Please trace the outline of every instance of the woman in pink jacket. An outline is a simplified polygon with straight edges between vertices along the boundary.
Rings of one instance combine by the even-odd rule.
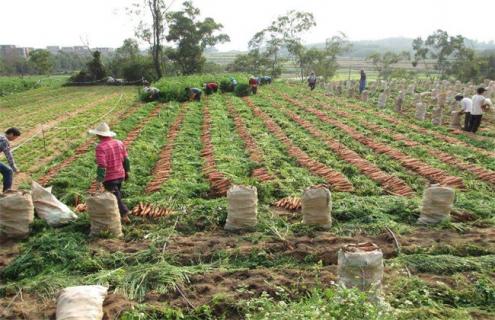
[[[123,181],[128,179],[130,168],[130,164],[126,148],[122,142],[113,138],[116,134],[110,130],[109,126],[105,123],[102,123],[95,129],[88,132],[97,136],[99,140],[96,150],[97,176],[97,181],[102,184],[106,191],[112,192],[116,196],[119,209],[121,216],[122,222],[129,223],[130,221],[128,216],[129,210],[122,200],[122,194],[121,190]]]

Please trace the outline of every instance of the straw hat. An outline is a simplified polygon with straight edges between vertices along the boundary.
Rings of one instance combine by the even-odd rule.
[[[107,123],[103,122],[102,122],[94,129],[88,131],[90,135],[91,134],[106,137],[112,137],[116,136],[116,133],[112,131],[110,131],[110,128]]]

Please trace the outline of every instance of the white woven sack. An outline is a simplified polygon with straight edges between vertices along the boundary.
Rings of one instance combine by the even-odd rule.
[[[34,209],[31,194],[17,191],[10,191],[0,196],[0,236],[9,238],[18,239],[26,238],[30,232],[30,225],[34,219]]]
[[[454,189],[447,187],[442,187],[437,185],[433,185],[425,190],[423,196],[422,204],[420,209],[421,213],[420,217],[418,220],[419,223],[430,224],[436,224],[445,220],[449,218],[450,216],[455,198],[455,193]]]
[[[36,214],[41,218],[47,221],[50,226],[60,226],[69,223],[69,222],[77,219],[78,217],[70,208],[58,200],[51,192],[51,188],[44,188],[36,182],[34,180],[32,183],[32,194],[33,202]]]
[[[256,187],[252,186],[234,185],[227,191],[227,197],[228,203],[227,210],[228,214],[225,226],[224,227],[225,230],[237,230],[256,227],[257,221],[257,206],[258,200]]]
[[[115,195],[109,192],[104,192],[88,197],[86,201],[91,225],[90,234],[96,236],[102,232],[108,232],[116,237],[120,237],[124,234],[122,232],[121,219]]]
[[[68,287],[61,290],[57,298],[56,320],[101,320],[103,317],[103,303],[107,293],[108,288],[97,285],[89,285],[87,286],[80,286]]]
[[[331,210],[332,206],[331,195],[330,191],[327,188],[319,186],[313,186],[305,190],[302,197],[301,202],[303,217],[303,224],[316,225],[320,226],[324,228],[330,228],[332,223],[331,216]]]
[[[361,244],[353,245],[349,245],[338,251],[338,283],[348,288],[357,288],[363,291],[369,291],[380,292],[384,269],[383,260],[383,253],[374,243],[363,243]]]

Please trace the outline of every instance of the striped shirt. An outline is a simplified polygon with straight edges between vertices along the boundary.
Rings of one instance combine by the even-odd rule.
[[[1,135],[0,136],[0,152],[4,153],[9,165],[14,172],[18,171],[11,151],[10,148],[10,144],[8,140],[5,136]]]
[[[103,139],[102,139],[96,148],[96,162],[98,166],[106,170],[104,181],[109,181],[123,178],[125,177],[124,160],[128,156],[127,151],[124,145],[121,141],[108,137]]]

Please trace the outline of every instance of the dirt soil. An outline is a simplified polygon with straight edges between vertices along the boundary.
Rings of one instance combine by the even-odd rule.
[[[11,320],[24,319],[29,320],[52,319],[56,319],[56,299],[54,299],[43,301],[37,298],[33,295],[27,294],[20,292],[16,296],[0,299],[0,319]],[[103,304],[103,309],[104,313],[103,320],[110,320],[117,319],[124,311],[132,308],[134,303],[121,295],[110,293],[107,296]]]
[[[319,272],[307,270],[295,269],[276,269],[262,268],[234,271],[216,271],[198,275],[192,276],[188,284],[182,285],[181,289],[165,294],[159,294],[152,292],[148,293],[146,297],[146,302],[152,304],[159,304],[165,302],[173,306],[183,308],[197,307],[204,304],[208,304],[215,300],[219,300],[219,297],[226,297],[224,302],[228,302],[233,303],[242,299],[247,299],[260,296],[263,291],[273,297],[277,297],[277,293],[282,287],[289,296],[294,296],[306,292],[314,286],[316,282],[326,283],[330,284],[336,280],[336,266],[322,268]]]
[[[19,254],[20,246],[18,242],[10,240],[3,240],[1,241],[0,242],[0,270],[4,268],[6,266]]]
[[[288,237],[284,240],[276,238],[258,238],[252,233],[242,235],[219,231],[215,232],[199,232],[193,235],[171,237],[165,248],[165,254],[172,258],[177,264],[190,265],[200,262],[205,263],[218,260],[219,252],[222,257],[229,256],[233,259],[249,258],[251,254],[263,253],[262,259],[272,259],[289,258],[300,262],[321,260],[323,265],[318,271],[301,268],[297,269],[276,267],[277,268],[260,267],[252,269],[225,270],[219,269],[190,277],[190,282],[181,285],[180,289],[164,294],[149,291],[144,302],[157,306],[165,304],[186,309],[210,303],[215,314],[226,312],[234,318],[237,313],[234,306],[236,301],[260,296],[263,291],[275,298],[282,287],[289,296],[301,295],[306,292],[318,282],[329,285],[337,279],[337,252],[345,244],[370,241],[376,243],[382,250],[386,259],[395,257],[397,250],[392,236],[388,232],[375,237],[360,235],[352,237],[338,237],[325,232],[318,232],[312,237],[308,236]],[[414,252],[420,248],[424,249],[441,244],[445,245],[458,246],[464,243],[472,243],[484,248],[495,248],[495,230],[491,228],[481,229],[476,228],[464,233],[447,230],[437,230],[419,227],[410,234],[396,236],[404,252]],[[20,292],[0,299],[0,319],[54,319],[56,300],[44,301],[30,294]],[[120,239],[100,239],[92,242],[90,247],[94,254],[113,252],[135,253],[147,249],[150,243],[146,241],[136,241],[126,242]],[[105,319],[114,319],[125,310],[132,308],[133,303],[122,296],[110,293],[104,303]],[[0,269],[6,265],[18,254],[19,246],[16,242],[6,242],[0,248]],[[419,274],[428,281],[440,281],[452,286],[456,285],[447,277]],[[384,283],[390,277],[386,269]]]

